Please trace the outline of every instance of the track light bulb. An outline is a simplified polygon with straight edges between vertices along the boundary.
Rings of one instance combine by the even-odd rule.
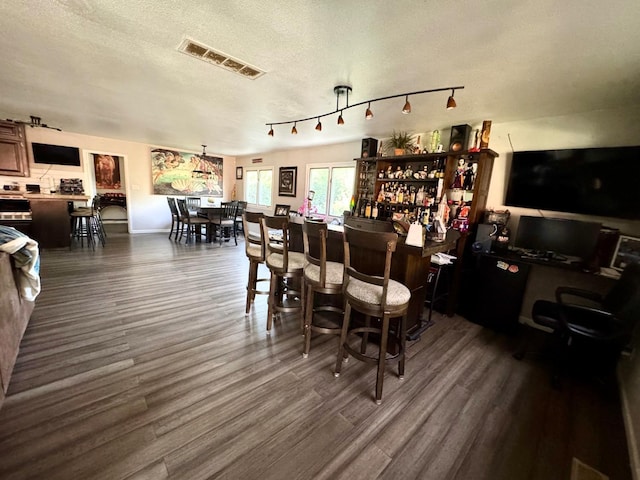
[[[322,131],[322,125],[320,121],[320,118],[318,118],[318,122],[315,128],[315,130],[320,131]]]
[[[342,111],[341,111],[339,116],[337,122],[338,125],[342,125],[344,124],[344,120],[342,116]]]
[[[294,123],[294,127],[293,125],[291,132],[292,135],[296,135],[298,134],[296,126],[296,123]]]
[[[370,119],[374,116],[370,108],[370,103],[369,101],[365,114],[365,119],[369,120]]]
[[[450,110],[457,107],[456,103],[454,99],[454,96],[455,90],[452,90],[452,92],[450,96],[448,97],[447,106],[446,105],[447,110]]]
[[[407,114],[411,113],[411,106],[408,100],[408,94],[406,97],[406,101],[402,111],[403,114]]]
[[[273,137],[274,135],[274,131],[272,125],[270,125],[270,129],[268,133],[269,136]]]

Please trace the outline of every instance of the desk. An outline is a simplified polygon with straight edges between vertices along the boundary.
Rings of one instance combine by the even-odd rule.
[[[399,237],[396,251],[393,255],[391,269],[391,278],[400,282],[407,286],[411,292],[411,298],[409,306],[407,321],[407,330],[412,336],[416,336],[416,331],[429,325],[423,325],[422,317],[427,291],[427,282],[430,265],[430,260],[432,253],[445,252],[455,247],[460,234],[454,230],[450,230],[444,242],[435,242],[427,241],[423,247],[404,245],[405,237]],[[327,261],[344,262],[343,227],[338,225],[328,225],[327,256]],[[304,221],[302,217],[292,217],[290,221],[290,247],[292,251],[303,252],[302,225]]]
[[[540,299],[555,301],[555,291],[558,286],[572,286],[603,293],[607,292],[616,280],[611,278],[583,271],[580,264],[524,258],[515,252],[488,253],[475,256],[475,268],[467,274],[463,280],[463,294],[459,303],[458,313],[472,321],[498,330],[510,332],[514,331],[520,322],[533,325],[531,313],[534,302]]]

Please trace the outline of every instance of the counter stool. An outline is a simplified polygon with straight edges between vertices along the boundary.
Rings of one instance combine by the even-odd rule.
[[[245,252],[249,262],[249,274],[247,288],[246,309],[245,313],[247,316],[250,312],[251,306],[255,299],[255,294],[269,294],[268,291],[257,290],[257,283],[263,281],[269,281],[269,278],[258,278],[258,269],[260,264],[264,264],[265,258],[265,247],[262,241],[261,226],[262,213],[247,212],[243,212],[242,217],[243,230],[245,238]]]
[[[344,264],[335,262],[327,261],[326,249],[328,229],[326,223],[310,221],[305,219],[303,226],[303,238],[305,258],[307,264],[304,269],[304,283],[306,290],[306,303],[304,319],[304,343],[303,358],[308,357],[312,333],[340,335],[341,331],[341,326],[337,324],[333,326],[326,326],[326,324],[314,323],[314,313],[323,312],[332,312],[339,313],[341,317],[344,313],[342,308],[329,304],[314,307],[315,293],[330,295],[342,295]],[[331,320],[323,319],[327,322]]]
[[[375,398],[377,404],[381,404],[384,373],[386,364],[397,362],[399,378],[403,380],[405,365],[405,349],[407,313],[411,294],[409,289],[399,282],[390,279],[392,253],[396,250],[397,233],[377,232],[357,229],[344,224],[344,257],[345,271],[343,291],[345,302],[345,311],[334,375],[339,377],[343,360],[347,359],[349,354],[362,361],[377,364],[377,374]],[[379,334],[379,344],[376,356],[367,355],[369,333]],[[350,328],[352,309],[365,314],[365,326]],[[359,350],[349,344],[349,334],[362,334]],[[395,355],[387,355],[388,342],[392,342],[398,351]],[[390,319],[400,317],[399,325],[391,332]],[[371,317],[380,319],[380,327],[371,327]]]
[[[75,210],[70,213],[71,221],[71,241],[70,248],[72,248],[74,239],[80,241],[81,247],[84,247],[84,238],[87,238],[87,246],[95,250],[95,242],[94,235],[98,235],[99,229],[95,218],[91,209],[86,209],[84,210]],[[98,238],[104,246],[104,239],[99,237]]]
[[[289,251],[289,216],[272,217],[264,215],[261,220],[261,227],[262,240],[265,247],[265,262],[270,271],[270,279],[269,300],[267,324],[267,334],[271,330],[274,316],[279,313],[300,312],[301,325],[302,324],[304,300],[304,288],[297,289],[296,283],[301,284],[303,280],[303,269],[305,262],[303,253]],[[282,242],[276,242],[269,237],[272,230],[282,230]],[[294,301],[298,295],[300,300]]]

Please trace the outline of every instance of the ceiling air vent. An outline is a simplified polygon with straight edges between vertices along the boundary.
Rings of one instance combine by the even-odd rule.
[[[256,67],[224,53],[213,49],[199,42],[186,37],[178,47],[179,51],[188,55],[238,74],[249,79],[256,79],[265,74],[265,72]]]

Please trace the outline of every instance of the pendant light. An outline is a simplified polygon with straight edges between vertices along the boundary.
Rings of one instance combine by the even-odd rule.
[[[406,97],[406,101],[402,110],[403,115],[404,114],[408,114],[411,113],[411,106],[408,100],[408,94]]]
[[[294,126],[292,127],[291,134],[293,135],[297,135],[297,130],[296,126],[297,122],[294,122]]]
[[[365,119],[370,120],[374,116],[370,108],[370,103],[369,101],[365,114]]]
[[[447,110],[450,110],[457,107],[456,103],[454,99],[454,95],[455,91],[453,88],[451,94],[448,98],[447,105],[447,107],[446,105]]]

